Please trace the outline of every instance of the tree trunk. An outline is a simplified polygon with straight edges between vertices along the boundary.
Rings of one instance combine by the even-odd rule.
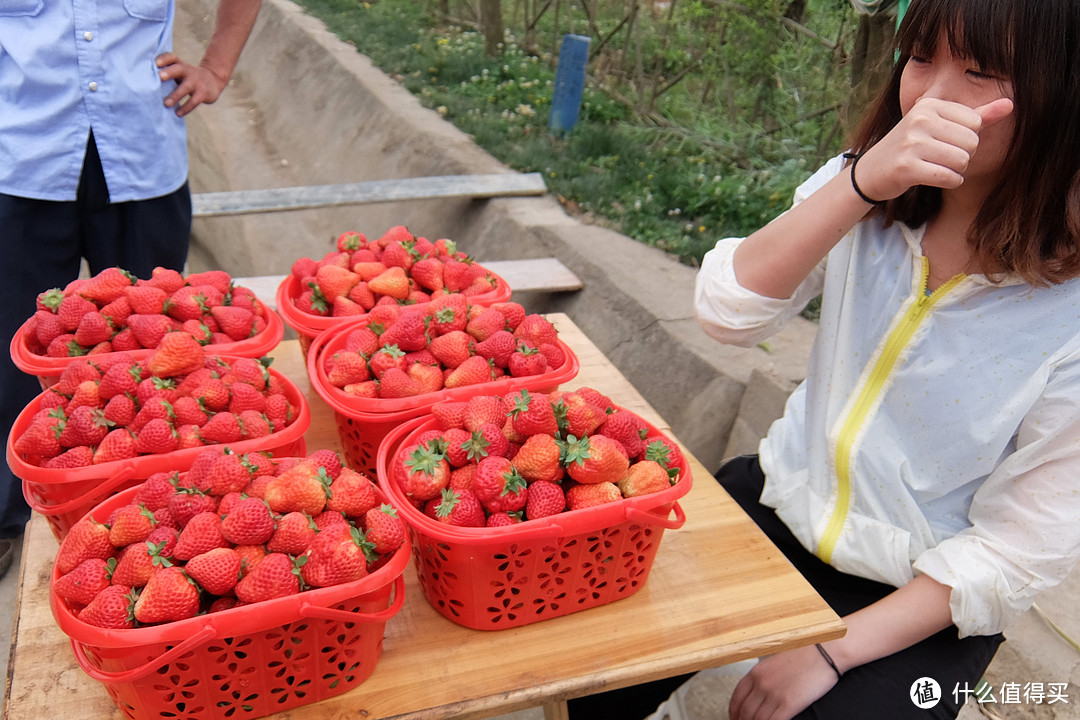
[[[484,31],[486,52],[489,57],[498,57],[501,53],[501,46],[504,36],[501,8],[501,0],[480,0],[480,6],[481,24]]]
[[[872,15],[860,15],[851,62],[851,77],[852,91],[849,105],[845,111],[845,125],[850,128],[856,123],[869,103],[876,97],[890,76],[894,62],[895,16],[891,13],[884,12]]]

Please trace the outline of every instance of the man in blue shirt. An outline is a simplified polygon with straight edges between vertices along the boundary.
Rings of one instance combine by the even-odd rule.
[[[185,116],[201,104],[214,102],[225,88],[258,13],[261,0],[219,0],[213,35],[198,66],[183,61],[172,52],[174,0],[1,0],[0,5],[0,248],[5,256],[0,265],[0,340],[6,348],[22,322],[34,312],[37,293],[74,281],[85,257],[92,275],[115,265],[147,279],[156,265],[183,271],[187,256],[191,223]],[[29,514],[19,483],[5,466],[0,473],[0,575],[10,562],[12,539],[20,536]],[[0,360],[0,425],[5,437],[19,412],[41,391],[36,378],[20,373],[6,356]]]

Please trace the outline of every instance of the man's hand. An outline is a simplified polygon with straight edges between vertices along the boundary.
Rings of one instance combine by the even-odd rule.
[[[176,81],[177,87],[163,100],[166,107],[175,107],[177,116],[182,117],[189,113],[203,103],[211,104],[217,100],[227,84],[226,80],[205,65],[195,66],[183,61],[173,53],[162,53],[155,60],[162,82]]]

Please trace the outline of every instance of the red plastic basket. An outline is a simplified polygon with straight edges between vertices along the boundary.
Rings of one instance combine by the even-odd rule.
[[[437,611],[459,625],[480,630],[497,630],[517,627],[602,605],[632,595],[645,584],[665,529],[680,528],[687,518],[676,500],[690,491],[692,478],[686,461],[680,467],[679,481],[668,490],[507,526],[492,528],[463,528],[445,525],[426,516],[410,502],[388,469],[397,452],[424,431],[437,428],[437,421],[431,415],[402,424],[388,435],[378,452],[378,482],[409,525],[416,569],[424,596]],[[646,422],[651,434],[659,432]]]
[[[78,664],[88,675],[103,684],[107,693],[126,718],[137,720],[180,718],[188,720],[219,720],[261,717],[331,697],[355,688],[370,676],[381,654],[385,624],[401,607],[404,600],[403,573],[410,556],[408,541],[381,568],[357,581],[165,624],[125,630],[102,629],[79,621],[53,591],[59,573],[53,568],[49,603],[59,627],[68,635]],[[114,510],[130,501],[137,489],[132,488],[105,501],[90,512],[95,519],[104,520]]]
[[[66,367],[73,362],[85,360],[85,356],[79,357],[50,357],[35,354],[29,350],[27,326],[31,320],[28,319],[13,337],[10,347],[10,354],[15,365],[25,373],[37,376],[44,388],[55,384]],[[284,336],[284,324],[279,316],[265,304],[267,327],[255,336],[234,342],[215,344],[207,348],[214,354],[259,358],[267,354],[275,348]],[[152,349],[126,351],[134,360],[143,360],[152,353]]]
[[[383,438],[404,421],[426,414],[436,402],[465,400],[480,394],[501,395],[527,389],[532,392],[550,392],[574,378],[580,370],[580,363],[575,353],[560,339],[558,344],[565,357],[564,365],[538,375],[517,377],[506,376],[490,382],[442,390],[412,397],[389,399],[365,398],[351,395],[330,384],[323,361],[344,347],[350,332],[366,324],[366,318],[355,319],[316,336],[307,355],[307,371],[313,387],[333,410],[346,461],[354,469],[374,477],[377,470],[376,457]]]
[[[279,285],[276,296],[276,305],[285,322],[297,332],[301,348],[306,358],[310,346],[316,336],[326,330],[331,329],[358,318],[363,319],[366,315],[342,317],[330,317],[313,315],[296,308],[296,301],[303,290],[298,279],[289,273]],[[471,296],[468,301],[472,304],[487,305],[510,300],[512,290],[505,280],[494,273],[490,273],[496,282],[496,287],[490,291]],[[422,308],[426,305],[421,303],[409,307]]]
[[[14,442],[28,427],[41,404],[42,395],[30,403],[17,417],[7,440],[7,462],[14,475],[22,480],[23,494],[32,509],[44,515],[58,541],[63,539],[72,525],[96,505],[111,495],[141,482],[153,473],[161,471],[185,471],[204,448],[199,447],[76,468],[57,469],[40,467],[27,462],[14,451]],[[254,451],[272,452],[276,456],[306,456],[305,434],[310,424],[310,410],[306,399],[297,386],[279,372],[270,368],[269,372],[280,381],[291,404],[299,409],[298,415],[289,426],[266,437],[230,443],[229,447],[239,453]]]

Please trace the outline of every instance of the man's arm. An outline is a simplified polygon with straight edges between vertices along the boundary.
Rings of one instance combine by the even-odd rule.
[[[212,103],[216,101],[228,82],[254,24],[261,4],[261,0],[220,0],[216,16],[214,31],[205,53],[198,67],[185,62],[173,53],[164,53],[155,59],[162,82],[176,81],[178,87],[163,101],[167,107],[176,107],[177,116],[183,117],[202,103]]]

